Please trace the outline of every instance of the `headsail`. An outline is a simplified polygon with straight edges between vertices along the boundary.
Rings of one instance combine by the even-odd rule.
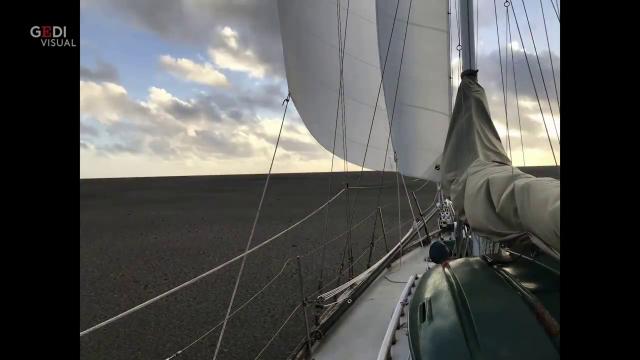
[[[391,143],[386,154],[386,170],[395,170],[394,147],[397,153],[401,171],[405,175],[434,179],[440,178],[434,171],[434,163],[441,154],[448,126],[449,110],[449,76],[447,14],[447,0],[417,1],[413,3],[408,28],[409,0],[389,1],[359,0],[349,2],[349,23],[346,27],[346,15],[342,16],[342,29],[346,29],[346,49],[344,59],[344,86],[346,110],[346,128],[347,160],[358,165],[363,165],[365,148],[367,152],[364,167],[382,171],[389,133],[389,121],[393,112],[392,106],[395,100],[396,106]],[[329,0],[279,0],[278,5],[287,79],[294,102],[305,124],[317,141],[329,151],[333,150],[339,82],[339,74],[337,2]],[[335,144],[335,155],[345,158],[342,143],[339,139]],[[382,76],[384,81],[373,123],[374,108]],[[392,27],[393,31],[386,68],[384,65]],[[342,15],[347,13],[347,1],[340,1]],[[403,65],[396,99],[396,92],[401,58]],[[336,133],[337,140],[344,135],[339,124]],[[367,149],[367,143],[370,127],[372,132]]]
[[[384,79],[384,87],[388,118],[393,118],[393,144],[398,154],[401,173],[412,176],[439,181],[439,173],[433,168],[442,151],[444,144],[450,117],[450,74],[449,57],[448,4],[447,0],[434,0],[422,1],[400,0],[391,42],[389,40],[394,19],[395,1],[378,0],[376,4],[379,52],[382,64],[388,45],[390,49]]]
[[[287,79],[294,103],[303,121],[316,140],[329,151],[333,151],[339,83],[339,55],[337,5],[333,0],[278,0],[279,17]],[[355,164],[362,165],[368,136],[381,77],[381,70],[378,53],[375,6],[374,0],[351,1],[346,35],[344,65],[344,92],[346,112],[346,126],[347,160]],[[384,96],[381,91],[367,154],[365,167],[382,171],[388,131],[388,123]],[[344,159],[344,151],[341,140],[344,133],[338,122],[334,154]],[[386,169],[394,169],[393,152],[391,146],[387,154]],[[346,16],[342,15],[342,29],[346,28]],[[346,14],[346,2],[342,2],[342,13]]]

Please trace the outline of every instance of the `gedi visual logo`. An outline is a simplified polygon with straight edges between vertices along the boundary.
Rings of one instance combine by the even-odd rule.
[[[46,25],[40,26],[36,25],[36,26],[31,27],[30,32],[31,36],[35,38],[39,38],[43,47],[76,47],[76,44],[74,43],[74,39],[67,39],[67,30],[66,26],[52,26]]]

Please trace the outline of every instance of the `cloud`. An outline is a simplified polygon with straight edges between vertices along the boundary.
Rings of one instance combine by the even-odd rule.
[[[560,91],[560,82],[558,68],[560,61],[559,56],[553,52],[550,53],[546,50],[537,52],[540,63],[539,68],[536,55],[528,50],[525,57],[525,52],[516,42],[513,47],[513,62],[511,56],[511,48],[507,46],[503,47],[500,52],[496,49],[490,52],[478,54],[479,82],[485,89],[492,117],[506,150],[508,143],[505,116],[505,111],[499,53],[502,57],[502,67],[507,83],[507,109],[511,139],[512,151],[517,147],[519,152],[521,147],[520,141],[524,141],[526,158],[534,157],[539,160],[535,163],[553,163],[547,130],[557,157],[560,148],[554,125],[554,119],[559,132],[560,125],[559,106],[555,95],[555,85]],[[455,76],[459,78],[458,66],[455,62],[452,66]],[[554,84],[554,72],[551,67],[549,59],[550,54],[553,60],[556,84]],[[521,151],[519,157],[514,156],[517,165],[522,161]],[[540,106],[547,126],[546,131],[542,118]],[[514,83],[517,84],[517,104]],[[544,78],[544,83],[540,71],[541,67]],[[515,82],[514,79],[514,63],[515,65]],[[545,92],[543,84],[545,84],[547,91]],[[506,55],[508,63],[504,61]],[[527,163],[535,160],[531,158]],[[541,101],[539,106],[537,98]],[[533,74],[533,84],[531,79]]]
[[[119,78],[118,72],[115,66],[112,65],[103,61],[97,61],[95,69],[91,69],[87,67],[80,65],[80,79],[84,80],[95,81],[99,81],[118,82]]]
[[[238,157],[247,157],[253,155],[255,150],[251,143],[238,134],[237,133],[230,136],[230,134],[224,132],[212,130],[198,130],[193,137],[193,144],[200,150],[199,155],[206,157],[210,157],[213,155],[218,155]]]
[[[267,65],[262,63],[260,59],[249,49],[244,49],[239,46],[238,33],[227,26],[220,31],[223,46],[215,48],[210,48],[208,52],[213,62],[220,68],[234,71],[245,72],[250,76],[256,78],[263,78],[267,70]]]
[[[178,153],[172,146],[170,142],[165,139],[160,138],[158,139],[154,139],[148,142],[148,147],[154,154],[164,158],[171,158],[175,157]]]
[[[80,80],[80,113],[93,118],[103,123],[113,123],[121,120],[123,116],[137,116],[145,112],[141,105],[130,101],[126,89],[119,85],[108,82],[97,83],[92,81],[88,81]]]
[[[88,150],[92,150],[93,148],[94,147],[90,144],[84,141],[80,140],[80,148],[83,149]]]
[[[81,81],[81,139],[81,150],[104,156],[119,156],[123,155],[152,156],[159,159],[189,161],[196,158],[200,161],[254,159],[250,161],[254,165],[268,162],[272,153],[281,119],[258,116],[250,107],[242,111],[239,103],[231,96],[227,97],[202,94],[192,99],[181,99],[162,88],[150,87],[144,100],[136,100],[131,98],[124,87],[106,82],[101,83]],[[313,161],[329,158],[328,154],[312,137],[300,122],[291,116],[281,138],[279,156],[289,156],[291,161]],[[91,138],[90,147],[85,138]]]
[[[162,68],[178,78],[189,81],[212,86],[228,86],[229,83],[226,77],[212,66],[212,64],[206,62],[202,64],[197,63],[189,59],[183,58],[174,58],[169,55],[162,55],[160,58],[160,64]]]
[[[94,0],[80,2],[85,12],[99,7],[122,18],[131,25],[177,44],[191,46],[207,51],[208,59],[193,60],[164,55],[159,58],[160,67],[179,79],[210,86],[205,93],[177,97],[165,89],[151,86],[143,99],[133,99],[119,83],[116,68],[104,63],[97,63],[94,68],[81,67],[81,130],[81,149],[93,159],[104,154],[179,162],[183,164],[226,164],[223,171],[260,172],[260,165],[268,164],[280,123],[282,100],[287,93],[276,1],[246,0],[237,1],[219,0]],[[523,140],[527,148],[526,155],[533,154],[539,158],[550,156],[548,141],[521,47],[514,47]],[[329,159],[328,152],[318,145],[298,119],[292,116],[287,121],[281,140],[278,158],[288,160],[279,166],[295,168],[297,162],[303,161],[305,165],[320,164],[323,156]],[[506,127],[497,50],[489,53],[479,52],[480,81],[487,91],[492,115],[505,144]],[[520,132],[517,119],[512,75],[509,76],[509,125],[513,149],[520,145]],[[557,124],[559,119],[547,52],[539,52]],[[480,19],[487,18],[493,31],[493,5],[481,0],[491,6],[481,8]],[[528,54],[536,84],[542,84],[534,54]],[[542,103],[547,124],[557,147],[546,98]],[[554,65],[559,66],[559,57],[552,53]],[[544,91],[538,86],[538,96],[544,97]],[[248,76],[237,76],[233,73],[241,73]]]
[[[311,135],[305,126],[298,122],[292,123],[285,123],[280,140],[279,146],[285,153],[304,160],[319,159],[325,157],[330,153],[323,149]],[[276,142],[280,125],[280,121],[261,122],[259,129],[254,129],[256,135],[265,139],[272,144]]]
[[[85,124],[81,121],[80,124],[80,135],[83,136],[83,135],[86,136],[93,137],[98,135],[98,131],[95,128]]]
[[[94,0],[84,6],[114,12],[135,26],[154,33],[167,40],[215,49],[226,48],[233,49],[233,41],[244,45],[245,50],[253,54],[242,57],[228,50],[220,54],[223,64],[226,55],[233,55],[244,62],[256,61],[264,65],[264,72],[273,75],[283,76],[284,71],[282,50],[276,1],[252,0],[235,1],[221,0],[204,1],[200,0]],[[233,38],[220,35],[226,26],[235,32]],[[213,27],[212,24],[221,24]]]

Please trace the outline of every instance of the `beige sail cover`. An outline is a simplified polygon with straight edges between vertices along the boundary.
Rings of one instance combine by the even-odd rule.
[[[443,191],[450,197],[459,216],[468,223],[473,230],[492,240],[501,240],[512,237],[518,234],[531,233],[560,253],[560,181],[552,178],[536,178],[513,167],[503,148],[498,134],[491,119],[484,89],[477,83],[477,71],[465,71],[459,87],[443,153],[441,166]]]

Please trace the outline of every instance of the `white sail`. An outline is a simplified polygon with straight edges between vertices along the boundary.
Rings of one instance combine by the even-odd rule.
[[[316,140],[329,151],[333,150],[339,82],[339,59],[337,9],[336,0],[278,0],[278,7],[287,81],[295,105],[303,121]],[[341,14],[343,32],[346,32],[346,49],[344,59],[344,89],[346,116],[346,126],[347,160],[358,165],[362,165],[381,77],[381,68],[379,60],[375,4],[374,0],[355,0],[350,2],[348,25],[346,25],[347,2],[343,0]],[[388,134],[388,123],[384,92],[381,91],[364,167],[382,171]],[[337,129],[334,154],[344,159],[342,142],[343,131],[339,120]],[[388,148],[386,170],[395,169],[392,146]]]
[[[401,58],[403,62],[392,133],[393,143],[388,147],[386,169],[394,169],[393,152],[395,147],[402,174],[437,180],[440,174],[434,174],[434,165],[443,149],[450,113],[447,8],[447,0],[415,1],[412,6],[411,19],[407,30],[408,0],[400,0],[386,68],[384,64],[397,1],[354,0],[350,2],[348,25],[346,24],[347,2],[341,1],[342,27],[347,35],[343,74],[346,110],[346,160],[362,166],[380,82],[384,69],[384,85],[379,97],[364,167],[382,171],[389,133],[389,120],[392,115]],[[305,124],[318,142],[331,152],[334,147],[334,136],[339,80],[337,2],[328,0],[279,0],[278,5],[287,79],[294,102]],[[334,153],[340,157],[345,158],[342,142],[342,126],[338,123]],[[407,33],[404,55],[402,51],[405,29]]]
[[[398,155],[399,167],[402,174],[439,181],[439,174],[434,167],[443,149],[450,118],[450,81],[448,15],[448,4],[446,0],[426,0],[420,1],[400,0],[391,41],[384,79],[384,90],[388,116],[391,120],[395,99],[395,113],[393,121],[393,144]],[[378,39],[380,58],[383,63],[391,33],[397,1],[377,0],[377,11]],[[411,16],[407,28],[407,15]],[[398,89],[396,98],[396,84]]]

